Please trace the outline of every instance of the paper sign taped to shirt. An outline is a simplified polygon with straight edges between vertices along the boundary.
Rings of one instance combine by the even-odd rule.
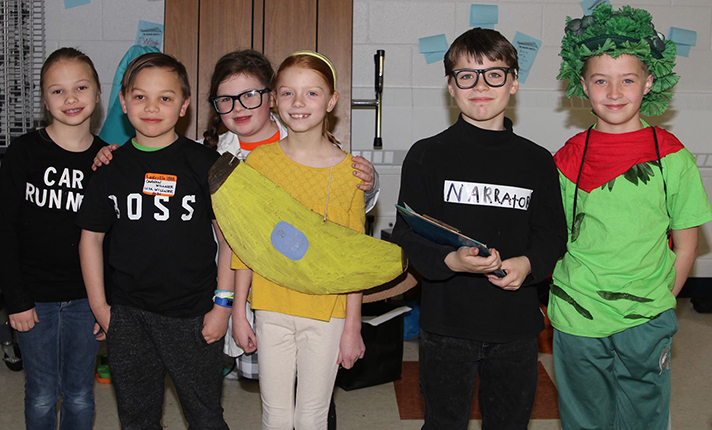
[[[143,189],[143,193],[147,195],[158,195],[171,197],[175,195],[177,180],[177,176],[173,175],[146,173]]]
[[[444,185],[444,202],[453,203],[508,208],[522,210],[528,210],[533,190],[510,186],[491,184],[466,182],[445,180]]]

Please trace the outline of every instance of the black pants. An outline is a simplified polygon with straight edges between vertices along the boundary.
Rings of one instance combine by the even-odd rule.
[[[337,422],[335,405],[333,393],[332,394],[329,411],[328,416],[327,426],[327,430],[336,430],[336,422]]]
[[[420,389],[426,405],[424,430],[467,430],[472,403],[475,392],[475,382],[479,377],[479,405],[482,415],[482,430],[526,430],[530,417],[538,379],[538,354],[536,338],[527,339],[498,344],[443,336],[421,330],[419,353],[419,369]]]
[[[222,356],[223,340],[208,345],[201,334],[203,316],[192,318],[170,318],[128,306],[115,305],[111,309],[111,318],[107,338],[108,356],[113,385],[116,393],[119,419],[124,430],[142,429],[163,429],[161,424],[165,376],[167,371],[174,383],[189,429],[229,429],[223,418],[223,410],[220,403],[223,373]]]

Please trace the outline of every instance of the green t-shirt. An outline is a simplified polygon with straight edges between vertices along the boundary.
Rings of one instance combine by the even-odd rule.
[[[676,300],[671,292],[675,279],[674,264],[676,257],[669,246],[667,229],[680,230],[695,227],[712,220],[712,209],[694,158],[686,148],[665,156],[661,159],[667,190],[666,198],[657,161],[646,163],[652,172],[645,182],[638,180],[636,185],[622,174],[614,180],[587,193],[579,188],[576,214],[581,221],[577,228],[578,234],[574,242],[570,230],[566,254],[558,263],[554,271],[548,310],[548,315],[556,329],[569,334],[587,337],[604,337],[644,323],[675,306]],[[560,172],[560,183],[569,231],[571,228],[575,184]]]

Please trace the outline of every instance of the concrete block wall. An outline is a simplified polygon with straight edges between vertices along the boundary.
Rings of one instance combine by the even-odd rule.
[[[99,75],[102,91],[101,105],[93,119],[92,128],[95,133],[99,131],[106,113],[112,88],[112,83],[116,68],[126,52],[135,42],[139,20],[160,23],[164,23],[164,2],[152,0],[93,0],[88,4],[66,9],[62,0],[45,1],[46,33],[46,55],[61,47],[73,47],[81,50],[91,58]]]
[[[380,174],[382,190],[378,205],[372,213],[375,217],[375,233],[391,226],[395,220],[395,209],[400,179],[400,164],[408,149],[417,140],[437,133],[456,121],[458,111],[447,92],[442,62],[427,64],[418,47],[418,38],[444,33],[449,43],[469,28],[470,4],[497,4],[500,22],[494,27],[511,41],[517,31],[541,40],[542,44],[528,78],[511,100],[507,114],[514,122],[515,131],[554,152],[571,136],[594,122],[587,101],[567,99],[564,95],[564,85],[556,80],[560,61],[558,57],[566,16],[581,17],[583,12],[578,0],[500,1],[382,0],[354,0],[353,67],[353,98],[359,99],[373,98],[373,55],[377,49],[385,49],[385,87],[383,97],[383,155],[373,151],[374,110],[353,110],[352,147],[355,152],[372,158]],[[626,4],[651,11],[656,29],[667,36],[671,26],[697,31],[698,40],[687,58],[678,56],[676,71],[681,76],[670,111],[661,117],[650,118],[649,122],[666,128],[675,133],[697,158],[707,190],[712,192],[712,147],[707,126],[712,120],[712,80],[707,77],[712,67],[712,0],[631,0],[626,2],[611,1],[615,9]],[[699,257],[692,276],[712,276],[712,228],[709,224],[702,228]]]
[[[383,152],[372,151],[375,111],[367,109],[353,110],[352,150],[373,159],[381,176],[381,198],[372,214],[376,216],[375,232],[393,225],[400,178],[400,165],[406,152],[415,141],[439,132],[455,121],[458,111],[447,93],[442,63],[427,64],[418,48],[418,38],[443,33],[449,43],[469,28],[470,4],[498,4],[500,22],[494,27],[511,40],[518,31],[541,40],[542,45],[526,82],[512,99],[507,114],[513,119],[516,132],[531,139],[554,152],[571,136],[594,122],[586,101],[565,99],[562,84],[555,80],[560,62],[558,54],[566,16],[580,17],[583,13],[578,0],[483,0],[479,1],[441,0],[354,0],[353,55],[353,99],[373,99],[373,55],[378,48],[386,50],[383,122]],[[692,48],[689,58],[678,56],[676,72],[682,77],[676,88],[671,110],[663,117],[651,118],[650,122],[667,128],[677,135],[697,158],[706,188],[712,192],[712,146],[709,142],[707,127],[712,121],[712,80],[708,77],[712,66],[712,0],[631,0],[626,2],[611,1],[616,8],[626,4],[647,9],[653,14],[656,28],[667,36],[670,26],[695,30],[698,36],[697,45]],[[106,111],[115,69],[127,49],[134,43],[138,20],[163,23],[164,2],[152,0],[93,0],[88,5],[66,9],[62,0],[45,2],[47,22],[46,31],[48,53],[61,46],[74,46],[86,52],[95,62],[103,88],[102,108],[93,128],[98,131]],[[699,259],[692,275],[712,277],[712,225],[703,228]]]

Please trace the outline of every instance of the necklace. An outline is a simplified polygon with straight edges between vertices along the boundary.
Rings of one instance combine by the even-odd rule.
[[[328,205],[330,196],[330,192],[332,177],[333,166],[331,166],[329,170],[329,177],[327,189],[327,193],[325,206],[323,218],[323,222],[326,222],[327,220]]]
[[[328,205],[330,197],[330,191],[331,187],[332,179],[333,168],[337,160],[335,155],[332,163],[331,164],[329,170],[329,176],[327,188],[327,193],[325,206],[323,218],[323,223],[327,222]],[[338,146],[335,144],[331,144],[334,145],[338,150]]]

